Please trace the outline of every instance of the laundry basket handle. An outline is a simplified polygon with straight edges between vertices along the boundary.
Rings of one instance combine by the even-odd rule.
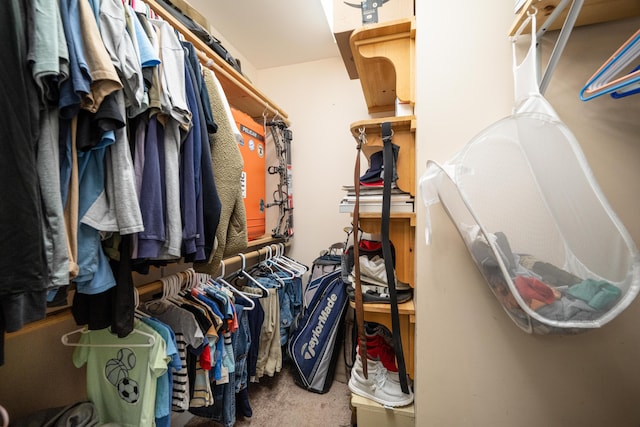
[[[548,102],[544,98],[541,93],[539,87],[539,75],[536,26],[536,19],[537,9],[534,8],[534,13],[528,13],[528,17],[519,29],[516,35],[511,38],[512,46],[515,101],[513,112],[514,114],[523,113],[542,113],[557,119],[558,115]],[[531,23],[531,44],[525,57],[518,65],[516,44],[520,33],[529,22]]]

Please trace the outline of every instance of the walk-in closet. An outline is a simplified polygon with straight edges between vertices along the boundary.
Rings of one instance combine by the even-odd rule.
[[[421,0],[269,2],[253,0],[5,0],[0,7],[0,177],[0,266],[0,427],[55,426],[199,427],[224,426],[447,427],[640,426],[640,337],[636,331],[640,316],[640,222],[638,218],[640,186],[640,3],[636,0],[492,0],[485,2],[434,2]]]

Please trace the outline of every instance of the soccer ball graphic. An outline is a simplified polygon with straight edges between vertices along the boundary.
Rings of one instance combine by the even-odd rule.
[[[136,381],[129,378],[122,378],[117,385],[118,392],[121,399],[128,403],[132,404],[137,402],[139,398],[139,387]]]

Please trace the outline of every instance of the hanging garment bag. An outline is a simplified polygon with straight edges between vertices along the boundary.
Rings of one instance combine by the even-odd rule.
[[[420,183],[420,191],[427,207],[440,201],[459,231],[478,268],[507,313],[518,326],[530,333],[576,333],[605,325],[625,309],[637,295],[640,285],[640,263],[637,250],[628,232],[612,210],[595,180],[577,140],[540,93],[538,86],[536,52],[535,19],[535,15],[529,17],[533,26],[530,49],[521,64],[517,65],[514,45],[514,68],[516,103],[512,115],[490,126],[474,138],[452,159],[443,165],[430,160]],[[431,239],[427,225],[427,243]]]

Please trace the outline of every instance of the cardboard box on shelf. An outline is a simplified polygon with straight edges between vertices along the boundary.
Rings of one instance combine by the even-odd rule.
[[[415,425],[415,413],[414,404],[405,407],[389,408],[383,406],[367,398],[351,393],[351,406],[356,409],[357,425],[371,427],[411,427]]]
[[[375,0],[361,1],[353,0],[349,1],[343,0],[333,0],[333,30],[335,38],[350,79],[357,79],[358,75],[351,52],[349,41],[352,31],[365,25],[385,22],[410,17],[414,15],[414,0]],[[363,15],[363,5],[366,9]]]

